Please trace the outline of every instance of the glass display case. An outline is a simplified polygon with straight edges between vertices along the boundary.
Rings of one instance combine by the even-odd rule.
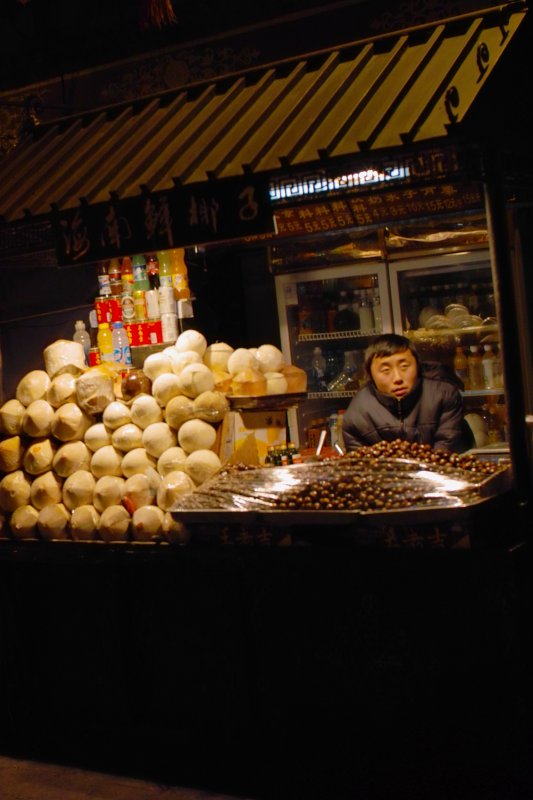
[[[469,252],[456,252],[430,257],[403,260],[389,264],[391,302],[395,330],[411,338],[423,360],[444,362],[460,377],[464,385],[465,416],[473,430],[477,448],[506,449],[507,429],[505,396],[502,373],[499,331],[490,258],[487,250]]]
[[[308,376],[308,392],[306,401],[288,412],[289,433],[292,441],[300,447],[313,449],[317,445],[321,429],[328,431],[327,444],[332,447],[339,436],[342,416],[351,398],[364,380],[364,352],[374,335],[391,329],[390,298],[385,263],[372,263],[368,262],[326,266],[309,270],[276,275],[276,288],[282,349],[286,360],[304,369]]]

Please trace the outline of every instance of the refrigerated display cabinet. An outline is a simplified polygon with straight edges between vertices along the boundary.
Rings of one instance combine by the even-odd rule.
[[[392,261],[388,266],[394,330],[407,336],[414,342],[422,360],[443,362],[458,374],[464,382],[463,398],[466,418],[473,430],[477,448],[498,455],[508,453],[507,436],[507,415],[501,358],[499,325],[490,257],[488,250],[469,252],[454,252],[421,258]]]
[[[324,266],[304,271],[277,274],[275,278],[282,350],[287,361],[304,369],[308,376],[308,398],[295,409],[288,410],[289,433],[293,442],[301,447],[315,447],[319,430],[333,426],[335,415],[344,411],[364,379],[364,351],[374,336],[382,332],[391,330],[390,297],[385,263],[366,262]],[[319,354],[324,360],[323,374],[313,368],[313,360]],[[335,429],[328,437],[328,444],[333,445],[337,434]]]

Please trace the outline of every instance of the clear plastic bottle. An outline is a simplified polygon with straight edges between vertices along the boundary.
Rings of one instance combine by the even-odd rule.
[[[188,280],[188,271],[185,259],[185,248],[176,248],[170,251],[170,260],[172,283],[175,299],[190,299],[190,292]]]
[[[111,329],[106,321],[98,325],[98,335],[97,340],[102,362],[113,362],[113,346]]]
[[[469,388],[472,390],[482,390],[484,387],[484,380],[482,360],[478,346],[472,345],[470,348],[470,352],[468,358],[468,376]]]
[[[497,386],[496,380],[495,361],[494,353],[491,345],[487,343],[484,347],[484,352],[482,358],[482,364],[484,384],[484,388],[491,389]]]
[[[362,331],[374,330],[374,315],[370,300],[367,293],[365,292],[361,300],[361,304],[359,312],[360,326]]]
[[[326,360],[320,347],[315,347],[313,353],[311,363],[311,383],[313,390],[318,392],[327,391],[326,378],[325,379],[326,371]]]
[[[118,321],[113,323],[112,337],[112,360],[116,363],[122,366],[128,367],[132,365],[132,361],[131,350],[127,333],[123,326],[123,323]]]
[[[134,290],[142,289],[147,292],[150,288],[150,284],[147,275],[145,256],[139,254],[132,257],[132,266],[134,285]]]
[[[81,320],[77,320],[75,323],[75,327],[73,337],[73,341],[80,343],[83,346],[85,358],[86,363],[88,363],[88,353],[91,346],[91,338],[89,333],[86,329],[85,321]]]
[[[157,251],[156,255],[159,265],[159,277],[160,287],[172,287],[172,277],[170,257],[170,251],[167,250],[163,251]]]

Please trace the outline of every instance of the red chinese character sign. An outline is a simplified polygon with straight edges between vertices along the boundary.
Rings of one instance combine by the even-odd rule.
[[[269,197],[269,183],[266,177],[254,176],[252,181],[245,177],[229,180],[208,182],[176,188],[164,193],[142,195],[126,199],[113,198],[107,203],[94,205],[82,204],[77,208],[53,211],[52,220],[59,265],[94,262],[139,252],[148,252],[178,247],[226,241],[274,231],[274,219]]]

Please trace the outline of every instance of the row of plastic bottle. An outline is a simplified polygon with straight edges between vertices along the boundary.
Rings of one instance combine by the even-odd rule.
[[[467,349],[462,346],[457,346],[454,358],[454,371],[462,381],[466,390],[500,389],[503,385],[502,367],[500,356],[491,344],[485,344],[482,351],[479,346],[473,345]]]
[[[118,321],[113,323],[112,329],[107,321],[98,325],[97,344],[103,362],[113,362],[125,367],[130,367],[132,363],[131,349],[128,336],[122,322]],[[89,363],[88,356],[91,345],[91,339],[83,320],[76,320],[73,340],[82,344],[84,351],[86,363]]]
[[[120,298],[122,313],[122,322],[127,323],[161,320],[165,341],[173,339],[177,334],[177,302],[190,300],[191,296],[188,281],[188,270],[186,265],[184,248],[175,248],[147,255],[139,254],[132,256],[100,263],[98,267],[98,281],[100,298],[113,297]],[[192,316],[188,311],[182,316]]]
[[[350,290],[342,289],[339,293],[337,299],[328,299],[318,294],[307,291],[304,283],[299,289],[298,332],[300,336],[316,333],[344,331],[382,331],[382,319],[380,297],[377,289]]]

